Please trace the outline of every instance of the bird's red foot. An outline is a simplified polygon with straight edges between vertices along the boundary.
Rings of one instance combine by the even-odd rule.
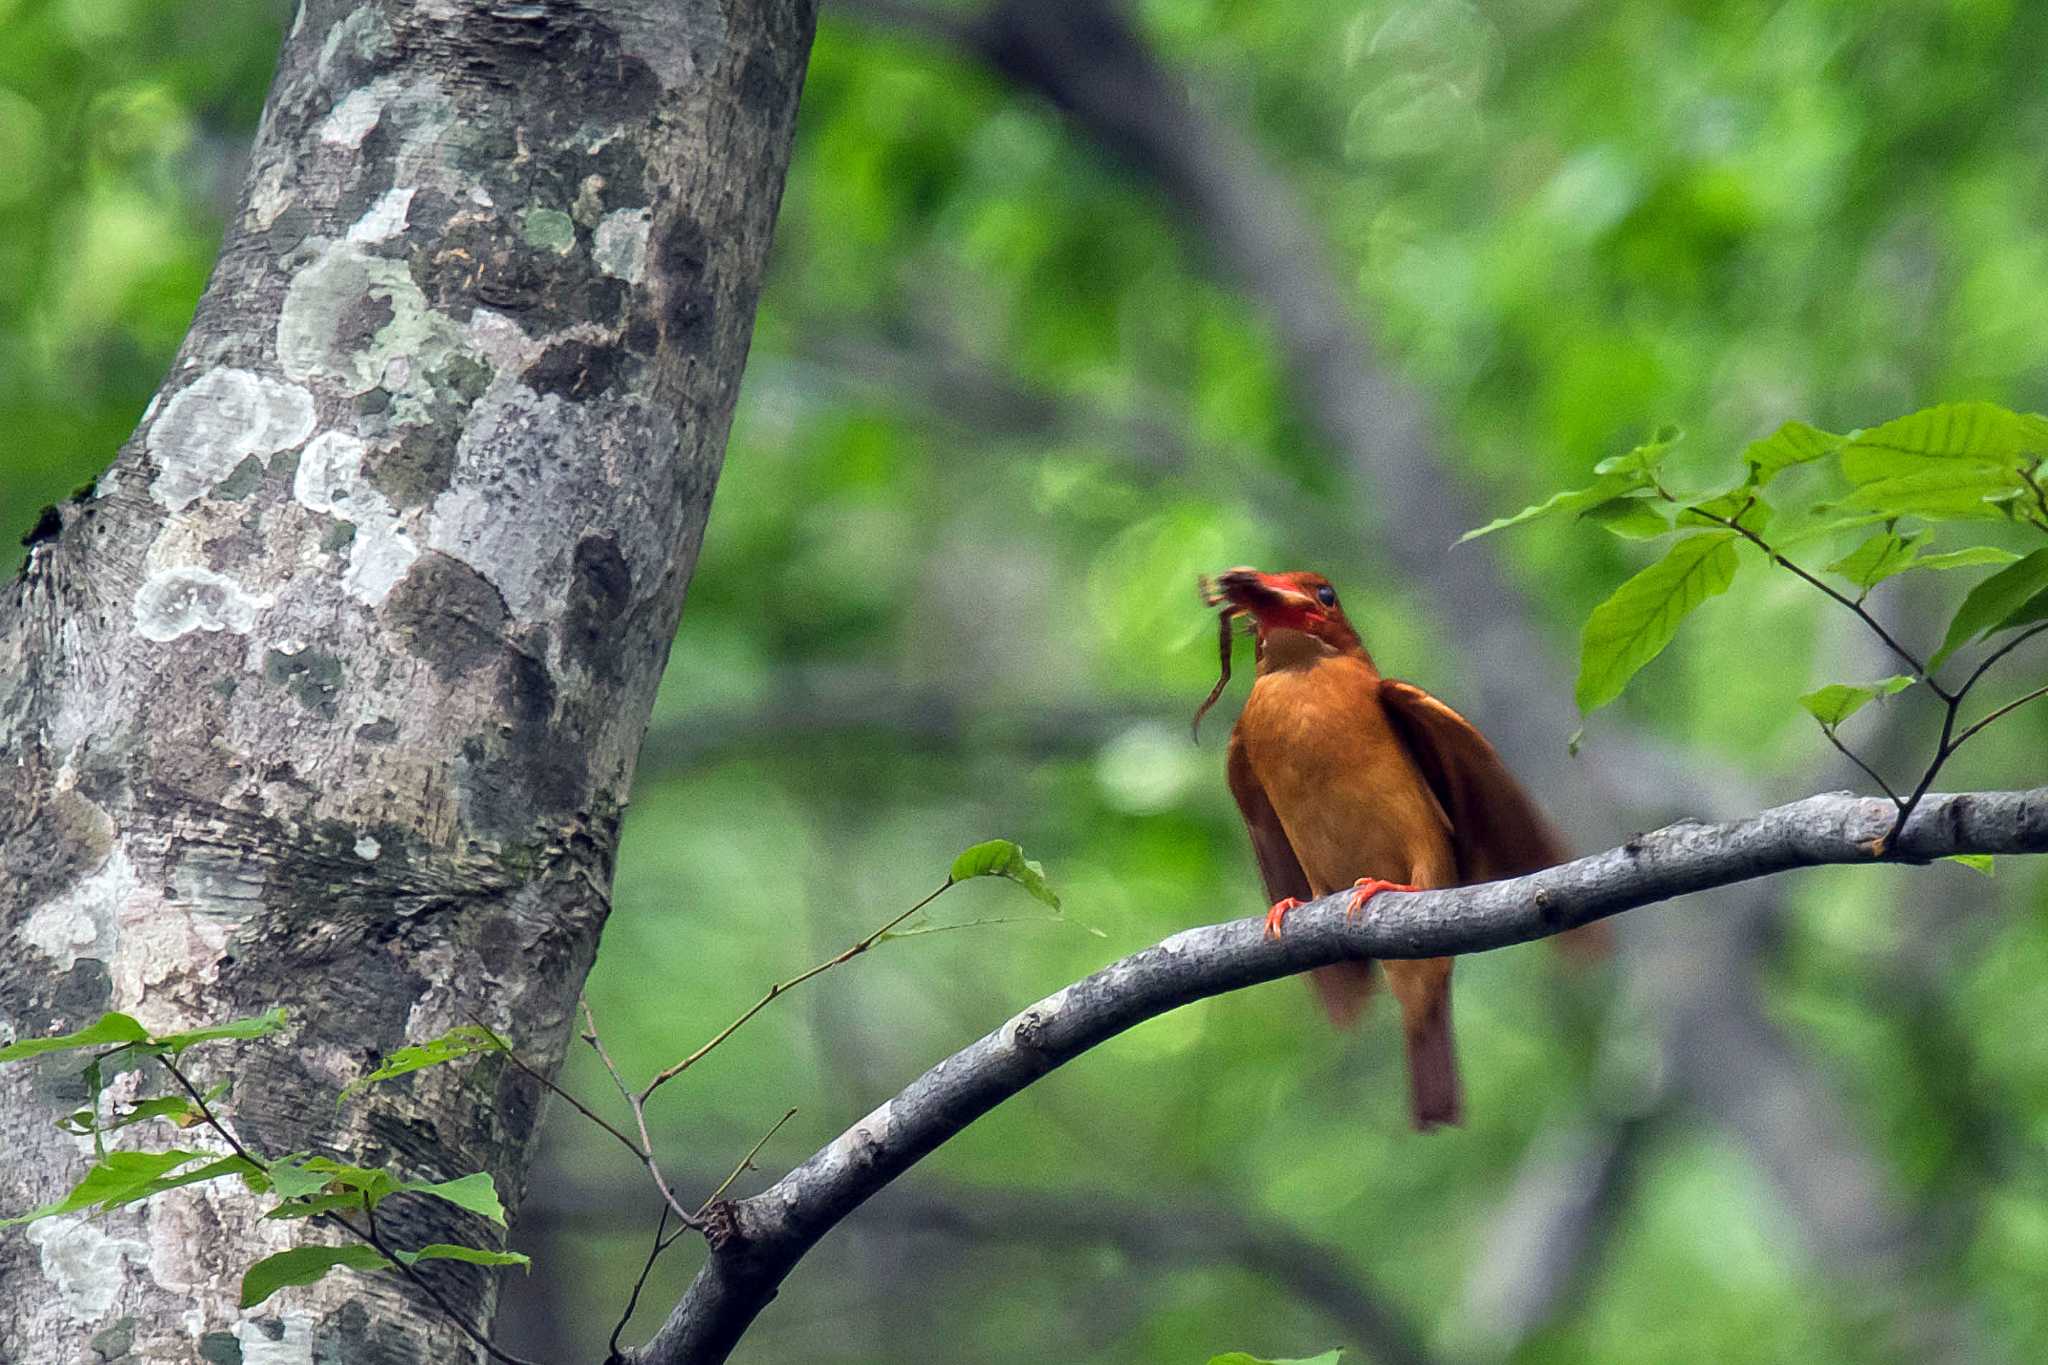
[[[1285,916],[1305,903],[1297,898],[1289,897],[1274,903],[1270,908],[1266,918],[1265,933],[1268,938],[1277,939],[1281,937],[1283,923]]]
[[[1413,885],[1397,883],[1376,878],[1361,878],[1354,885],[1354,893],[1347,907],[1347,919],[1353,919],[1364,913],[1368,900],[1385,891],[1414,892],[1423,889]]]

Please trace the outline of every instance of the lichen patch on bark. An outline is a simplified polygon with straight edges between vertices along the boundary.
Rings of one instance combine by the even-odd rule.
[[[364,476],[364,442],[345,431],[331,431],[312,439],[303,450],[294,478],[294,496],[305,508],[353,523],[356,531],[347,548],[347,568],[343,576],[343,589],[356,600],[374,606],[382,602],[420,554],[418,543],[402,529],[396,509]]]
[[[625,208],[608,213],[598,223],[593,234],[593,257],[599,268],[609,275],[637,284],[644,275],[647,246],[652,216],[647,208]]]
[[[180,511],[212,491],[250,455],[267,456],[303,443],[315,430],[314,396],[305,388],[230,366],[208,369],[168,399],[149,425],[146,447],[158,470],[150,494],[169,511]]]
[[[461,327],[429,305],[404,262],[370,254],[358,242],[328,242],[314,259],[295,273],[286,292],[276,331],[277,358],[285,374],[295,380],[332,386],[356,396],[382,386],[396,397],[424,398],[427,375],[464,349]]]
[[[386,241],[404,231],[416,187],[407,186],[388,189],[349,229],[345,240],[358,244],[368,244]]]
[[[132,605],[135,633],[145,639],[164,644],[192,631],[250,633],[260,612],[275,600],[268,594],[251,594],[233,579],[205,568],[190,565],[162,570],[146,580],[136,594]]]
[[[128,1261],[145,1262],[150,1248],[140,1241],[111,1235],[80,1216],[59,1216],[28,1225],[26,1236],[38,1249],[40,1265],[46,1280],[56,1289],[56,1303],[75,1323],[97,1322],[109,1312],[126,1281]]]
[[[118,910],[140,891],[140,883],[126,851],[116,848],[104,858],[97,870],[36,907],[20,929],[21,938],[51,959],[58,970],[69,971],[81,956],[110,961],[116,947]]]

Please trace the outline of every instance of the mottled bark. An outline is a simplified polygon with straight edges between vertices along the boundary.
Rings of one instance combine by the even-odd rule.
[[[69,1029],[116,1008],[161,1031],[287,1004],[296,1024],[282,1043],[238,1049],[229,1122],[260,1151],[341,1151],[422,1178],[488,1170],[516,1196],[537,1126],[538,1094],[518,1072],[491,1065],[426,1072],[338,1113],[335,1092],[380,1053],[477,1016],[553,1067],[605,916],[619,813],[717,479],[814,23],[811,0],[308,0],[286,42],[238,213],[192,328],[158,397],[95,490],[67,505],[0,602],[0,1037]],[[232,1182],[179,1191],[102,1220],[54,1219],[0,1236],[0,1361],[201,1360],[445,1361],[476,1352],[402,1281],[343,1274],[242,1313],[236,1283],[249,1260],[312,1235],[304,1224],[256,1223],[251,1198]],[[83,1145],[50,1125],[80,1091],[65,1064],[0,1068],[0,1208],[9,1213],[59,1195],[83,1170]],[[394,1242],[492,1242],[493,1228],[431,1200],[399,1199],[381,1220]],[[434,1273],[464,1311],[487,1319],[494,1282],[463,1266]]]

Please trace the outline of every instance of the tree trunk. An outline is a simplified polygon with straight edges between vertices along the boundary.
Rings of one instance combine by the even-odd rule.
[[[606,911],[619,816],[722,460],[814,23],[812,0],[307,0],[284,48],[241,207],[191,331],[155,402],[96,489],[58,511],[0,606],[0,1038],[72,1029],[119,1009],[159,1032],[288,1005],[294,1026],[283,1039],[192,1056],[207,1079],[235,1072],[226,1121],[257,1152],[325,1151],[431,1179],[488,1169],[514,1204],[538,1124],[536,1085],[497,1061],[425,1071],[337,1110],[335,1092],[390,1048],[480,1018],[548,1070],[556,1065]],[[251,1260],[319,1235],[302,1223],[258,1223],[249,1193],[229,1181],[180,1190],[99,1220],[52,1219],[0,1235],[0,1360],[459,1361],[477,1353],[450,1321],[401,1280],[343,1273],[242,1312],[237,1281]],[[51,1126],[80,1096],[76,1061],[0,1068],[0,1214],[56,1198],[79,1177],[88,1146]],[[492,1242],[490,1226],[430,1199],[398,1198],[381,1223],[395,1243]],[[436,1269],[442,1292],[481,1322],[494,1296],[488,1273]]]

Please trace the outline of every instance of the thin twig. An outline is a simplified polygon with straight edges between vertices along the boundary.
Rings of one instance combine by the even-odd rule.
[[[702,1215],[719,1200],[744,1171],[752,1168],[753,1160],[781,1128],[799,1111],[792,1107],[761,1137],[699,1208],[698,1213]]]
[[[1894,638],[1891,634],[1860,602],[1851,599],[1813,574],[1794,563],[1770,545],[1755,531],[1735,520],[1696,507],[1688,509],[1703,518],[1735,531],[1756,545],[1773,562],[1786,569],[1856,615],[1888,648],[1911,666],[1914,676],[1945,700],[1951,700],[1951,694],[1931,678],[1922,662]]]
[[[609,1339],[607,1365],[621,1360],[620,1339],[635,1311],[644,1287],[661,1255],[680,1237],[690,1230],[687,1226],[678,1229],[674,1236],[665,1236],[671,1210],[664,1204],[649,1253],[629,1296],[628,1302]],[[752,1167],[753,1160],[767,1143],[798,1111],[792,1107],[761,1137],[699,1208],[696,1213],[700,1219],[743,1172]]]
[[[236,1155],[261,1170],[268,1170],[270,1164],[251,1153],[214,1113],[200,1092],[168,1056],[156,1053],[156,1058],[173,1079],[194,1103],[203,1121],[228,1144]]]
[[[446,1297],[413,1266],[399,1259],[392,1248],[383,1241],[376,1228],[374,1212],[366,1191],[363,1197],[366,1226],[360,1229],[339,1214],[331,1212],[319,1215],[316,1221],[327,1221],[339,1226],[383,1255],[400,1274],[416,1286],[466,1335],[484,1350],[490,1357],[507,1365],[538,1365],[533,1362],[503,1351],[479,1330],[471,1325]]]
[[[662,1207],[653,1241],[643,1267],[630,1292],[628,1301],[609,1338],[607,1364],[620,1360],[620,1339],[636,1310],[638,1301],[658,1259],[670,1243],[664,1240],[670,1211],[665,1203]]]
[[[585,1021],[585,1028],[581,1036],[595,1051],[618,1087],[634,1118],[640,1137],[636,1152],[669,1207],[685,1228],[695,1229],[704,1226],[700,1219],[682,1207],[654,1156],[654,1147],[646,1119],[644,1095],[634,1095],[603,1045],[587,998],[579,995],[579,1005]]]
[[[2044,695],[2048,695],[2048,686],[2043,686],[1995,710],[1962,731],[1948,747],[1951,753],[1979,731],[2005,715]]]
[[[783,993],[867,951],[888,932],[927,906],[955,883],[950,879],[918,902],[842,952],[793,977],[771,986],[764,995],[730,1024],[693,1053],[659,1073],[639,1092],[638,1099],[643,1102],[665,1083],[684,1072],[725,1041],[743,1025]]]
[[[1880,857],[1894,846],[1914,811],[1929,789],[1953,750],[1952,737],[1961,701],[1960,694],[1945,697],[1945,712],[1935,754],[1912,793],[1898,810],[1897,817],[1890,830],[1875,843],[1875,850]]]
[[[2042,621],[2023,631],[1984,659],[1956,692],[1958,699],[1966,695],[1988,669],[2026,641],[2048,629],[2048,621]]]
[[[1824,725],[1820,728],[1834,747],[1873,780],[1897,808],[1904,810],[1904,802],[1877,771],[1859,756],[1842,743],[1832,727]]]
[[[626,1081],[603,1044],[586,995],[578,995],[578,1006],[584,1018],[584,1029],[580,1037],[593,1049],[623,1097],[631,1107],[635,1101],[635,1093]]]
[[[518,1068],[614,1137],[638,1158],[644,1160],[645,1154],[631,1137],[586,1106],[574,1095],[520,1057],[514,1049],[479,1020],[476,1024],[493,1038],[507,1058]]]

